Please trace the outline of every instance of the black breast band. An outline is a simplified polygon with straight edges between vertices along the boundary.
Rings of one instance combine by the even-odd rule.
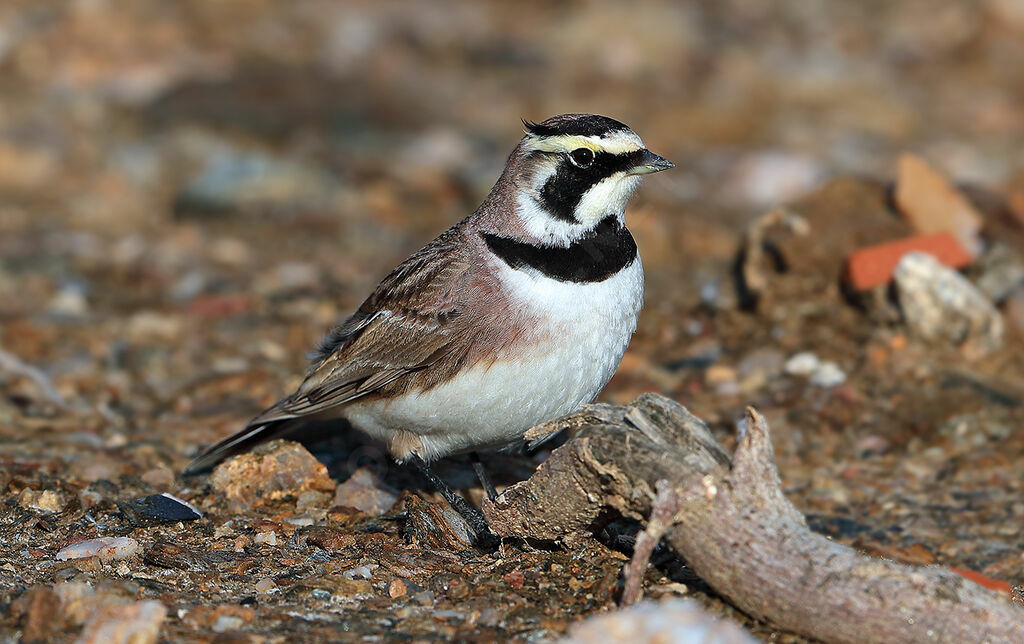
[[[637,248],[633,237],[616,216],[607,216],[590,232],[567,247],[538,246],[483,232],[482,237],[490,250],[513,269],[533,269],[550,278],[565,282],[587,283],[603,281],[632,263],[637,255]]]

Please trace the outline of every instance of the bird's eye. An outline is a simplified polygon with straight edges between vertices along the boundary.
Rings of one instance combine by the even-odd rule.
[[[593,151],[587,148],[577,148],[570,153],[570,157],[575,165],[584,168],[589,166],[594,161],[594,155]]]

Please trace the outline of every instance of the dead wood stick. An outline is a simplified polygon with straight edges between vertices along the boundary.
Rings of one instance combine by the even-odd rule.
[[[637,535],[632,558],[624,570],[625,582],[621,602],[621,606],[630,606],[638,602],[642,596],[642,584],[645,570],[655,547],[674,522],[679,503],[677,494],[668,481],[663,479],[656,483],[657,494],[654,500],[646,528]]]
[[[905,566],[865,556],[809,530],[803,517],[782,494],[765,418],[748,409],[747,427],[732,460],[703,423],[675,402],[660,396],[645,395],[635,400],[617,421],[617,413],[582,429],[578,436],[556,450],[531,478],[507,489],[494,502],[484,501],[484,512],[498,535],[565,541],[589,534],[614,511],[640,520],[650,513],[657,481],[664,479],[678,492],[677,522],[666,532],[667,542],[711,587],[749,615],[783,629],[829,642],[874,642],[961,641],[1024,642],[1024,610],[1000,595],[968,581],[946,568]]]
[[[752,221],[744,232],[740,268],[745,287],[753,295],[760,295],[768,287],[768,279],[764,274],[764,242],[766,234],[771,228],[779,226],[784,227],[794,234],[800,236],[808,236],[811,228],[805,218],[784,208],[777,208]]]
[[[37,368],[24,362],[15,355],[0,348],[0,370],[31,380],[45,397],[54,404],[63,409],[68,409],[68,404],[53,384],[47,375]]]

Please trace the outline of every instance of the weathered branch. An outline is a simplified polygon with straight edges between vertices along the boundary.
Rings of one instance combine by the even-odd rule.
[[[603,409],[599,419],[553,453],[529,480],[509,487],[495,502],[484,501],[484,511],[497,534],[561,541],[590,533],[610,509],[641,520],[650,513],[659,479],[667,480],[677,495],[676,522],[666,531],[666,541],[710,586],[747,614],[784,629],[829,642],[1024,641],[1024,610],[998,594],[976,585],[945,568],[906,566],[865,556],[809,530],[803,516],[783,496],[765,418],[749,408],[745,431],[731,460],[704,423],[678,404],[661,396],[643,395],[618,415]]]
[[[810,234],[810,225],[802,216],[782,208],[777,208],[753,220],[744,232],[739,267],[743,285],[749,295],[757,297],[768,288],[768,279],[765,275],[765,238],[769,230],[776,227],[783,227],[795,235],[805,237]]]
[[[8,372],[16,376],[27,378],[33,382],[45,398],[62,409],[68,409],[68,404],[52,382],[43,371],[23,361],[15,355],[0,348],[0,372]]]

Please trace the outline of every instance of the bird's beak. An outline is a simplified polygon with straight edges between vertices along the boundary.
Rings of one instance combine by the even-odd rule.
[[[653,153],[648,150],[644,149],[639,163],[627,172],[628,175],[641,175],[654,173],[673,168],[676,164],[661,156]]]

